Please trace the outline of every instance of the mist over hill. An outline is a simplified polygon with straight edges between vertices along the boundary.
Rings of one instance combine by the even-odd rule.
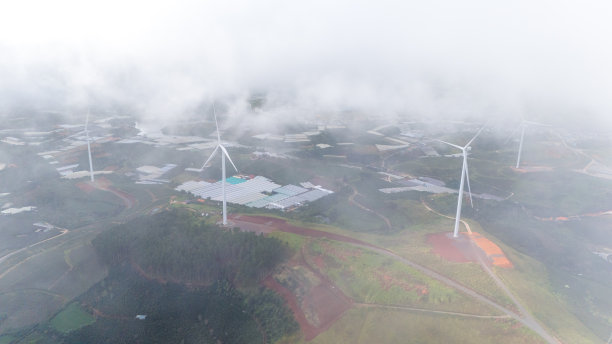
[[[0,110],[7,116],[17,109],[53,110],[78,116],[88,107],[132,113],[151,123],[166,123],[198,112],[215,100],[224,104],[231,122],[244,121],[270,127],[279,121],[354,111],[390,118],[503,119],[533,118],[554,123],[609,123],[612,49],[605,43],[611,25],[606,15],[610,10],[610,3],[595,1],[584,2],[520,1],[500,5],[481,0],[417,2],[312,1],[289,5],[281,1],[247,2],[159,2],[135,1],[125,4],[119,1],[83,3],[67,0],[51,3],[33,0],[3,5],[0,18]],[[255,111],[248,100],[262,95],[265,99]]]
[[[231,343],[438,343],[599,343],[609,339],[612,320],[612,52],[610,43],[612,3],[601,1],[561,2],[551,0],[498,3],[483,0],[383,1],[216,1],[25,0],[0,4],[0,343],[164,342]]]

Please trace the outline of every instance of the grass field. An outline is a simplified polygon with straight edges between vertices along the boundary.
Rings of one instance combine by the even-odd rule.
[[[540,322],[550,329],[552,333],[566,343],[596,343],[602,341],[574,315],[569,311],[570,307],[566,300],[554,291],[549,274],[545,266],[534,259],[501,245],[509,259],[513,262],[515,269],[496,269],[497,274]]]
[[[273,232],[268,235],[269,237],[273,237],[287,243],[291,249],[295,252],[299,251],[305,243],[307,239],[302,236],[296,234],[284,232]]]
[[[452,220],[443,218],[428,211],[419,203],[408,200],[401,203],[406,207],[399,210],[412,214],[420,220],[413,225],[409,225],[408,228],[392,235],[382,234],[375,234],[364,232],[356,232],[328,225],[306,223],[293,220],[288,221],[296,225],[344,235],[390,249],[396,253],[450,277],[486,296],[504,305],[511,306],[511,302],[477,263],[458,263],[450,262],[432,253],[432,248],[426,241],[426,235],[430,233],[438,233],[452,228]],[[376,268],[377,264],[382,264],[381,257],[368,253],[368,257],[373,259],[370,263],[367,259],[359,266],[371,272]],[[304,241],[298,241],[299,236],[287,233],[273,233],[276,238],[287,238],[289,242],[296,241],[291,245],[297,249]],[[353,262],[344,262],[343,271],[349,271],[358,265]],[[375,294],[380,292],[381,287],[373,287],[371,293]],[[337,280],[342,284],[345,276],[337,275]],[[482,233],[481,228],[472,220],[471,224]],[[382,298],[389,297],[388,293],[382,293],[378,297]],[[365,271],[360,271],[361,276],[366,276]],[[391,288],[392,292],[398,288]],[[350,289],[358,286],[349,286]]]
[[[357,307],[350,310],[327,331],[308,343],[316,344],[331,343],[349,343],[353,344],[366,343],[414,343],[425,344],[452,343],[456,344],[465,343],[475,344],[482,343],[510,344],[519,343],[530,344],[543,343],[538,337],[518,326],[514,321],[506,319],[480,319],[462,318],[444,315],[434,315],[402,310],[368,307]]]
[[[16,338],[10,335],[1,335],[0,338],[0,344],[9,344],[13,342]]]
[[[23,290],[3,293],[0,294],[0,304],[2,308],[0,312],[9,316],[3,320],[0,327],[0,333],[8,333],[15,330],[41,322],[47,321],[56,311],[62,307],[65,301],[61,295],[56,295],[45,290],[27,289]]]
[[[569,343],[591,343],[599,340],[576,316],[569,311],[570,307],[566,299],[555,293],[546,269],[542,263],[511,248],[482,228],[476,221],[468,220],[473,230],[481,233],[499,245],[510,260],[515,265],[514,269],[495,269],[496,273],[505,281],[516,296],[556,336]],[[454,263],[432,254],[431,248],[425,241],[426,234],[443,231],[452,227],[452,220],[439,217],[437,219],[427,215],[422,206],[413,201],[406,201],[402,203],[410,213],[421,214],[423,221],[417,221],[418,225],[391,235],[384,235],[349,231],[331,226],[316,225],[317,228],[347,235],[388,248],[399,254],[452,278],[508,307],[513,308],[512,302],[495,284],[477,263]],[[386,291],[376,279],[376,272],[383,271],[394,264],[384,263],[378,258],[362,254],[363,258],[357,257],[345,262],[327,256],[329,267],[327,273],[342,290],[358,302],[372,302],[386,304],[406,303],[410,304],[416,300],[402,294],[400,288],[392,285]],[[324,252],[315,246],[313,254]]]
[[[343,291],[357,302],[390,305],[399,305],[438,310],[461,312],[472,314],[493,315],[498,313],[486,306],[452,289],[414,269],[392,259],[362,248],[356,248],[349,245],[325,240],[313,240],[308,243],[305,249],[309,265],[319,269],[333,281]]]
[[[59,332],[66,333],[75,330],[88,325],[94,323],[95,321],[94,317],[90,314],[86,312],[75,302],[70,304],[63,310],[50,320],[50,326]]]

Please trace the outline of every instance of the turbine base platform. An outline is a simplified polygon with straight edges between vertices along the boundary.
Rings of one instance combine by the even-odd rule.
[[[226,225],[223,225],[222,220],[219,221],[215,223],[222,228],[232,228],[236,227],[236,224],[232,221],[228,220]]]

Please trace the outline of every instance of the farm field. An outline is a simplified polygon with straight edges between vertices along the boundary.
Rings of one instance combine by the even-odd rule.
[[[399,309],[380,307],[371,307],[365,306],[351,309],[327,331],[308,343],[320,344],[329,343],[371,343],[375,342],[386,343],[406,342],[423,343],[507,343],[522,343],[537,344],[544,343],[541,339],[531,333],[525,331],[512,320],[504,319],[476,319],[464,318]]]
[[[75,302],[73,302],[64,309],[50,320],[50,325],[56,330],[63,333],[67,333],[78,329],[82,327],[86,326],[95,322],[95,318],[90,314],[86,312]]]

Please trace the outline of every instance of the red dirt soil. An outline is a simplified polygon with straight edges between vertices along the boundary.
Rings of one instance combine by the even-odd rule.
[[[544,172],[553,171],[553,168],[549,166],[531,166],[527,165],[526,167],[525,165],[522,167],[517,169],[516,167],[509,167],[516,172],[521,173],[540,172]]]
[[[419,295],[424,295],[428,294],[427,286],[424,285],[408,283],[399,279],[397,279],[390,275],[383,272],[374,272],[379,281],[381,286],[385,290],[389,290],[392,286],[397,286],[401,288],[407,292],[413,292],[413,291]]]
[[[248,221],[243,221],[240,215],[236,216],[230,216],[231,221],[232,225],[238,227],[243,231],[254,232],[258,234],[264,233],[268,233],[272,232],[276,230],[275,228],[270,226],[265,223],[260,223]]]
[[[320,332],[316,331],[318,330],[308,322],[304,314],[298,304],[296,297],[286,288],[279,283],[270,275],[262,282],[265,286],[273,290],[282,296],[285,300],[292,311],[296,320],[300,326],[305,338],[307,341],[311,340],[317,336]]]
[[[95,188],[91,183],[85,182],[78,182],[80,183],[76,183],[76,186],[82,191],[86,193],[89,193],[96,189]]]
[[[108,191],[112,193],[123,201],[125,207],[128,209],[132,208],[137,202],[137,199],[133,196],[127,193],[117,189],[112,186],[112,182],[104,177],[99,177],[95,183],[98,188],[102,190]]]
[[[479,248],[483,250],[488,257],[493,261],[493,265],[506,268],[512,268],[513,266],[511,262],[507,258],[499,246],[489,240],[478,233],[472,232],[470,236],[472,240]]]
[[[480,234],[475,232],[469,234],[465,232],[461,232],[459,238],[453,238],[449,232],[431,234],[427,236],[427,242],[433,246],[432,251],[447,260],[454,262],[476,262],[477,258],[471,247],[469,240],[471,240],[486,256],[491,264],[499,267],[512,268],[512,264],[507,258],[499,246]]]
[[[117,189],[113,187],[111,181],[103,177],[98,177],[93,184],[89,181],[76,183],[76,186],[84,192],[89,193],[96,189],[102,190],[110,192],[122,200],[124,206],[128,209],[132,208],[137,202],[137,199],[133,196],[127,193]]]
[[[293,293],[275,280],[273,276],[269,275],[263,282],[263,285],[273,290],[282,296],[293,313],[295,318],[299,325],[306,341],[310,341],[333,325],[344,313],[344,312],[352,307],[352,300],[344,295],[338,288],[327,281],[326,278],[321,278],[321,282],[308,290],[305,294],[301,303]],[[309,310],[317,319],[316,324],[311,323],[306,316],[304,310]],[[318,277],[320,275],[313,271]],[[309,268],[305,264],[304,267]]]
[[[449,261],[456,262],[476,262],[476,258],[471,255],[465,242],[460,238],[454,239],[451,234],[447,232],[442,232],[444,233],[429,234],[426,240],[432,247],[433,252],[438,255]]]
[[[306,309],[314,310],[318,319],[317,334],[326,331],[335,321],[339,319],[346,310],[350,309],[353,303],[352,299],[348,297],[325,275],[308,263],[306,250],[302,247],[298,261],[299,264],[307,268],[315,274],[320,279],[321,283],[309,290],[302,303],[302,309]]]

